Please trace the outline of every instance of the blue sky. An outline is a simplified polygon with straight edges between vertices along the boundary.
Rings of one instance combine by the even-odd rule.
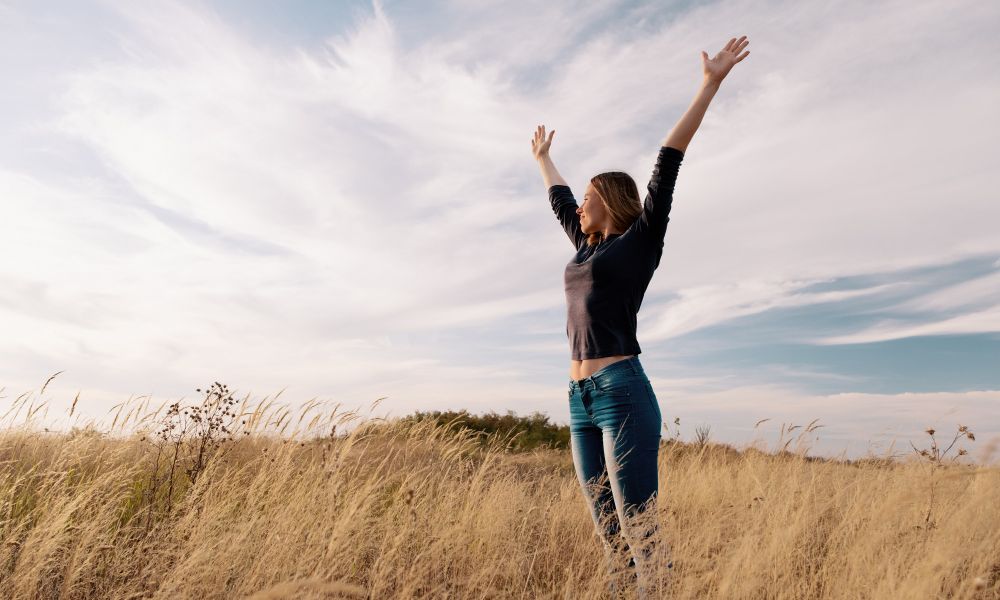
[[[661,140],[688,106],[700,80],[700,51],[713,54],[731,37],[748,34],[751,54],[725,80],[681,164],[663,258],[639,312],[640,355],[673,433],[675,416],[686,439],[702,424],[725,443],[777,442],[780,425],[821,419],[813,453],[856,456],[924,442],[926,426],[945,432],[964,423],[977,434],[972,454],[1000,436],[1000,174],[994,164],[1000,67],[995,39],[1000,6],[982,2],[701,2],[237,2],[0,3],[0,74],[9,86],[0,107],[0,402],[9,402],[64,370],[45,390],[48,422],[66,427],[66,408],[79,391],[83,418],[105,419],[110,407],[132,396],[196,400],[195,388],[219,381],[255,398],[277,393],[293,404],[316,398],[362,409],[383,395],[377,415],[436,409],[543,411],[565,423],[569,356],[561,273],[573,250],[554,217],[528,143],[537,123],[557,131],[551,156],[578,196],[597,171],[626,170],[644,187]]]

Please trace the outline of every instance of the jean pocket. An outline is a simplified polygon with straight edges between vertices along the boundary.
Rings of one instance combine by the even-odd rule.
[[[646,381],[645,384],[646,394],[647,400],[650,406],[654,411],[657,414],[658,418],[663,418],[662,417],[659,405],[652,387],[650,382]]]
[[[627,398],[630,394],[630,382],[626,381],[613,381],[601,385],[598,390],[601,396],[608,398]]]

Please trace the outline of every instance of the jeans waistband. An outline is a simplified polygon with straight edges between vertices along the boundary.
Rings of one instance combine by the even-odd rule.
[[[588,377],[578,380],[570,378],[569,385],[571,389],[585,387],[588,381],[591,382],[591,386],[599,388],[601,384],[605,383],[613,377],[624,373],[633,374],[645,373],[637,355],[629,358],[620,360],[610,364],[600,369]]]

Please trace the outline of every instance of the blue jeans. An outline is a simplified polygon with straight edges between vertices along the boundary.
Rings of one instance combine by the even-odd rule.
[[[587,378],[569,381],[571,450],[576,472],[605,552],[606,563],[614,593],[618,588],[620,575],[624,572],[638,580],[640,594],[649,587],[657,571],[660,543],[655,539],[658,532],[655,506],[658,489],[658,455],[662,423],[661,413],[654,392],[637,356],[607,365]]]

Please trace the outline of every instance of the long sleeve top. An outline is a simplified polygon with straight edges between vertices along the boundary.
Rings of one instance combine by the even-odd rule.
[[[664,145],[660,150],[647,190],[641,213],[624,233],[610,234],[599,244],[588,246],[587,235],[581,231],[577,210],[578,205],[569,187],[565,185],[552,185],[548,190],[551,206],[557,218],[576,249],[576,253],[566,266],[564,276],[567,305],[567,332],[572,359],[577,360],[642,353],[636,337],[637,317],[645,292],[662,255],[676,179],[684,152]]]

